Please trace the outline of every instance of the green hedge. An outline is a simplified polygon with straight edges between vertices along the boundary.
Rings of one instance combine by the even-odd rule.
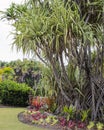
[[[16,81],[10,81],[6,80],[1,82],[0,83],[0,95],[2,96],[0,96],[2,104],[6,105],[17,106],[27,106],[28,104],[28,100],[29,94],[30,92],[34,93],[34,90],[30,88],[30,87],[25,84],[14,82]]]

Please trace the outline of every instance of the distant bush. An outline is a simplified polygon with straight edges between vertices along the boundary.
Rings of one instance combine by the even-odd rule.
[[[24,106],[28,105],[28,100],[29,94],[30,92],[34,93],[33,89],[32,89],[28,86],[25,84],[18,83],[14,81],[5,80],[5,81],[0,82],[0,95],[2,96],[0,96],[2,103],[2,104],[14,106]]]

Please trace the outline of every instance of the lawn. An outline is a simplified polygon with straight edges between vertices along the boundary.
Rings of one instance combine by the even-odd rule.
[[[24,108],[0,108],[0,130],[43,130],[43,128],[39,128],[32,126],[26,125],[28,124],[24,124],[20,122],[19,122],[17,117],[18,113],[24,111]],[[45,128],[44,130],[46,130]]]

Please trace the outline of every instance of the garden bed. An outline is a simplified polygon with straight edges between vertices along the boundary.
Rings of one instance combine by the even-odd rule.
[[[51,130],[104,130],[104,123],[102,122],[97,122],[91,121],[87,119],[89,112],[89,110],[83,110],[78,113],[77,112],[76,108],[72,105],[68,106],[64,106],[62,111],[63,112],[58,115],[54,115],[52,111],[51,112],[48,106],[47,108],[48,104],[49,103],[44,102],[38,97],[31,101],[32,105],[27,107],[27,110],[18,114],[18,120],[22,122],[29,125],[33,125],[38,127],[45,128]],[[77,118],[78,115],[81,118]]]
[[[44,113],[45,112],[41,113],[40,111],[36,111],[32,110],[34,111],[27,110],[27,111],[22,112],[18,114],[18,118],[20,122],[21,120],[21,122],[26,124],[31,125],[42,128],[49,130],[104,130],[104,127],[101,127],[102,124],[97,123],[99,124],[99,126],[97,129],[94,125],[93,122],[90,122],[89,125],[84,123],[71,121],[68,122],[67,125],[62,125],[66,122],[64,122],[65,120],[62,116],[61,118],[46,112]]]
[[[18,118],[20,122],[21,120],[21,122],[26,124],[31,125],[38,127],[45,128],[51,130],[65,130],[65,127],[64,129],[59,125],[55,125],[53,126],[49,124],[45,125],[40,124],[36,124],[32,123],[31,118],[30,120],[30,115],[26,115],[24,113],[26,112],[22,112],[18,114]]]

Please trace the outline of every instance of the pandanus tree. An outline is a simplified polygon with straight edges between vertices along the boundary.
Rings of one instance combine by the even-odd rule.
[[[91,119],[94,120],[98,119],[104,121],[104,37],[104,31],[103,26],[104,20],[103,15],[104,17],[104,1],[102,0],[69,0],[29,0],[31,1],[24,3],[26,4],[20,5],[12,4],[4,13],[3,17],[7,19],[12,21],[11,23],[14,28],[14,32],[13,33],[14,37],[14,41],[13,45],[17,46],[17,50],[23,49],[23,53],[30,53],[37,56],[47,65],[51,68],[55,78],[57,85],[55,89],[57,90],[57,101],[59,106],[67,104],[71,104],[75,105],[77,109],[91,109]]]

